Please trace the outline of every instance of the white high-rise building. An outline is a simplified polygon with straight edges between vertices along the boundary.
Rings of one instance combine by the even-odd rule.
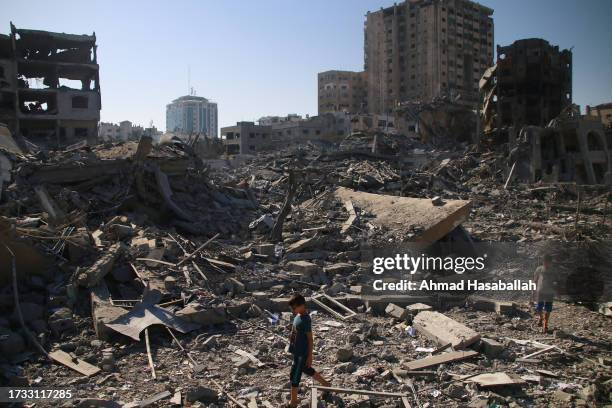
[[[194,134],[199,133],[214,138],[218,137],[217,104],[203,97],[189,95],[180,97],[174,100],[166,106],[166,131],[181,134]]]

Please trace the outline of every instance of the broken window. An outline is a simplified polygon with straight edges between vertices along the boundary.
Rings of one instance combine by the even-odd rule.
[[[37,91],[39,92],[32,92],[22,93],[20,96],[20,109],[22,113],[29,114],[57,114],[57,103],[56,94],[44,92]]]
[[[88,129],[86,128],[75,128],[74,130],[74,134],[75,138],[86,138],[88,134]]]
[[[73,96],[72,99],[72,108],[77,109],[86,109],[88,108],[88,104],[89,98],[85,96]]]

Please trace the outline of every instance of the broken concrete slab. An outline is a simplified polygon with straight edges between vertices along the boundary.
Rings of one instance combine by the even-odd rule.
[[[35,191],[42,207],[49,217],[49,220],[53,223],[60,224],[65,221],[66,215],[63,211],[57,204],[54,199],[50,196],[46,189],[43,185],[33,187]]]
[[[466,220],[469,214],[471,202],[462,200],[447,200],[444,206],[436,206],[428,199],[404,197],[367,193],[340,187],[333,194],[343,202],[350,200],[363,211],[371,214],[375,217],[370,222],[386,228],[393,231],[394,235],[412,236],[412,241],[431,243],[436,242]]]
[[[464,325],[438,312],[428,311],[424,311],[417,314],[413,321],[413,325],[418,332],[442,345],[451,344],[455,350],[463,349],[476,342],[480,339],[480,334]]]
[[[432,306],[422,303],[416,303],[406,306],[406,309],[413,314],[416,314],[422,311],[429,311],[433,309]]]
[[[110,272],[115,262],[119,257],[120,255],[124,253],[126,249],[125,245],[121,243],[117,243],[110,247],[107,253],[106,253],[101,257],[90,267],[85,271],[77,276],[77,281],[79,285],[91,288],[97,285],[100,281],[103,278]]]
[[[288,262],[291,261],[307,260],[324,259],[328,258],[328,253],[325,251],[315,251],[311,252],[306,252],[290,253],[285,255],[284,260]]]
[[[482,337],[480,340],[480,345],[481,349],[487,357],[492,358],[496,358],[504,351],[505,347],[502,343],[500,343],[493,339]]]
[[[490,311],[495,312],[499,314],[504,314],[508,315],[513,313],[516,305],[513,302],[496,300],[480,296],[470,296],[469,302],[476,310],[485,311]]]
[[[313,247],[316,245],[321,245],[323,240],[315,235],[314,237],[301,239],[288,246],[286,253],[288,254],[300,252]]]
[[[385,309],[385,314],[399,320],[406,320],[409,314],[409,311],[404,308],[403,308],[392,303],[390,303]]]
[[[290,271],[298,273],[304,276],[309,276],[318,274],[322,272],[322,268],[316,264],[306,261],[291,261],[286,264],[286,268]]]
[[[484,388],[513,385],[522,385],[527,382],[514,374],[510,374],[503,372],[496,372],[494,373],[486,373],[477,375],[469,378],[464,381],[469,382],[475,383]]]
[[[267,244],[258,244],[253,247],[255,251],[259,254],[268,256],[269,257],[274,257],[275,255],[275,244],[265,243]]]
[[[197,303],[190,303],[175,314],[188,321],[204,325],[215,325],[224,323],[227,319],[225,308],[220,306],[207,308]]]
[[[476,356],[480,353],[470,350],[468,351],[456,351],[432,356],[421,359],[403,363],[402,366],[409,370],[416,370],[420,369],[434,366],[447,363],[459,361],[471,358]]]
[[[324,267],[323,270],[326,274],[331,275],[341,274],[345,274],[353,272],[356,268],[356,266],[352,264],[343,262],[341,262]]]

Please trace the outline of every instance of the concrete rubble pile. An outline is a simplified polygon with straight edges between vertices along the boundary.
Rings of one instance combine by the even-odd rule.
[[[574,185],[529,185],[506,182],[504,154],[494,152],[482,153],[465,144],[451,151],[378,140],[384,148],[370,150],[357,146],[336,150],[314,145],[256,157],[236,168],[214,170],[181,143],[154,146],[144,137],[137,143],[111,144],[52,152],[24,153],[1,148],[11,165],[0,196],[0,355],[1,384],[22,385],[46,384],[74,389],[87,406],[282,406],[287,389],[290,357],[285,351],[291,317],[286,302],[295,289],[306,295],[315,333],[315,364],[342,394],[332,393],[318,403],[330,407],[440,406],[594,406],[610,398],[609,317],[568,300],[557,302],[553,335],[537,335],[524,292],[512,298],[491,299],[483,293],[394,295],[371,293],[362,279],[372,273],[365,246],[411,243],[434,246],[444,242],[516,242],[519,257],[535,256],[548,241],[581,243],[580,250],[605,259],[592,244],[610,239],[608,192],[598,187],[579,189]],[[498,263],[499,274],[527,277],[534,272],[523,268],[514,252]],[[392,392],[362,395],[353,390]]]

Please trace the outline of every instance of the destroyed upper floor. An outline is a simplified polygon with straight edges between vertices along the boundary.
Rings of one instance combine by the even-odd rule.
[[[5,87],[10,84],[15,77],[17,82],[13,84],[13,88],[49,88],[56,89],[62,87],[83,90],[99,90],[97,83],[98,72],[96,39],[95,35],[80,35],[50,32],[38,30],[20,29],[11,24],[11,35],[0,37],[0,77],[5,80]]]
[[[96,39],[95,35],[79,35],[24,29],[19,29],[11,23],[10,35],[0,35],[0,122],[5,123],[18,139],[23,138],[40,147],[60,148],[84,140],[94,142],[97,136],[97,125],[100,115],[101,104]]]

